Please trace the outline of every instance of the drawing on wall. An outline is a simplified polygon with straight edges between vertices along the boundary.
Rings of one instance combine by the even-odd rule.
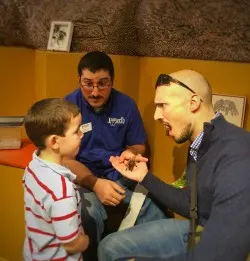
[[[246,101],[246,97],[244,96],[220,95],[222,94],[213,94],[213,106],[215,111],[222,113],[226,120],[240,127],[243,127],[244,121],[245,107]]]
[[[72,38],[73,30],[73,24],[72,22],[60,21],[53,21],[51,24],[49,39],[47,48],[48,50],[65,51],[69,52]]]

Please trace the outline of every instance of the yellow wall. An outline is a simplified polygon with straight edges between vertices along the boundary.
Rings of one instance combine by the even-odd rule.
[[[50,52],[36,51],[35,58],[35,80],[36,98],[39,99],[47,97],[62,97],[66,94],[72,91],[78,87],[78,81],[77,66],[79,61],[83,54],[79,53],[75,53],[67,54],[69,53]],[[136,100],[138,99],[139,73],[139,57],[119,56],[111,56],[115,67],[115,88],[131,96]]]
[[[22,251],[25,233],[24,228],[24,203],[22,183],[23,169],[14,168],[0,165],[1,184],[0,195],[0,207],[1,211],[0,222],[0,261],[1,257],[6,259],[9,261],[22,261]]]
[[[185,166],[187,145],[176,145],[170,138],[165,138],[162,126],[153,120],[154,107],[153,102],[155,81],[158,75],[163,72],[167,73],[186,68],[197,70],[206,76],[212,86],[215,93],[247,96],[248,101],[250,98],[250,64],[244,63],[175,59],[168,58],[138,57],[111,55],[115,68],[115,88],[133,97],[138,104],[140,110],[144,121],[152,153],[152,169],[156,175],[167,181],[172,181],[178,177]],[[62,97],[73,90],[78,86],[77,67],[78,62],[83,54],[79,53],[51,52],[18,48],[0,47],[0,66],[1,78],[0,115],[17,115],[24,114],[30,105],[36,100],[47,97]],[[248,107],[247,105],[245,117],[245,128],[250,130],[250,122],[248,119]]]
[[[6,115],[10,116],[23,115],[27,110],[29,106],[34,100],[35,96],[34,83],[34,51],[29,49],[24,48],[20,48],[0,47],[0,116],[4,116]]]
[[[166,181],[170,182],[179,177],[185,166],[186,160],[186,153],[188,144],[176,145],[170,138],[165,137],[162,125],[153,121],[154,107],[153,103],[154,95],[154,86],[157,76],[161,73],[167,73],[186,68],[197,70],[206,76],[210,82],[215,93],[238,95],[246,96],[248,101],[250,100],[250,64],[240,63],[208,61],[161,58],[135,57],[111,55],[115,66],[115,88],[131,96],[137,102],[144,121],[152,153],[152,169],[156,175]],[[77,72],[76,68],[82,53],[70,53],[48,52],[18,48],[0,47],[0,73],[1,79],[0,88],[1,92],[0,99],[0,115],[23,115],[34,101],[46,97],[62,97],[76,88],[78,84]],[[0,166],[0,172],[2,176],[2,186],[0,198],[0,207],[4,210],[0,222],[0,237],[1,241],[0,248],[0,255],[12,261],[18,261],[21,254],[21,247],[24,235],[23,201],[21,181],[23,170]],[[249,110],[247,105],[245,117],[245,128],[250,131]],[[7,194],[10,199],[5,200]]]
[[[61,97],[77,88],[78,84],[77,67],[79,60],[83,54],[79,53],[67,53],[51,52],[37,51],[24,48],[13,48],[0,46],[0,74],[1,78],[0,89],[0,116],[9,115],[7,116],[24,115],[31,104],[37,100],[47,97]],[[133,97],[137,102],[138,98],[139,74],[139,58],[126,56],[111,56],[115,66],[115,88]]]

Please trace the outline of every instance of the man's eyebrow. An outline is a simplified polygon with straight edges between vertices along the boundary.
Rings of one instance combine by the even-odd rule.
[[[100,78],[99,81],[102,80],[109,80],[109,77],[102,77],[104,78]],[[93,81],[93,79],[91,79],[84,77],[83,80],[89,81]]]
[[[100,78],[99,80],[109,80],[109,77],[102,77],[104,78]]]
[[[91,81],[93,80],[85,77],[84,76],[83,80],[90,81]]]

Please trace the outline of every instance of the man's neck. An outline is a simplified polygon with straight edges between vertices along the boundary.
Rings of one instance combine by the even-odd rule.
[[[215,116],[216,115],[214,111],[212,110],[205,112],[202,114],[198,115],[198,119],[196,119],[196,126],[194,128],[192,137],[191,142],[192,143],[204,129],[204,123],[207,122],[211,122],[211,121]]]
[[[93,110],[97,113],[102,112],[104,108],[105,107],[100,107],[98,108],[93,108]]]

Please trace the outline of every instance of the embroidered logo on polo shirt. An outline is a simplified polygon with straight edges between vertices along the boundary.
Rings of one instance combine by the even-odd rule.
[[[121,124],[125,124],[125,120],[124,117],[118,118],[113,118],[109,117],[108,120],[108,122],[107,123],[111,125],[109,126],[116,126],[114,125],[119,124],[120,125]]]

